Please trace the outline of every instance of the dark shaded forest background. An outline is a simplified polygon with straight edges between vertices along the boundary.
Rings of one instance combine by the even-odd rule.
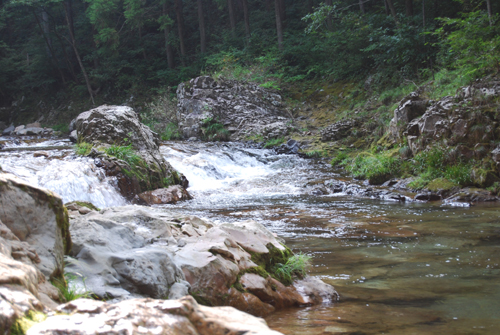
[[[368,78],[372,84],[382,87],[394,87],[406,80],[424,81],[442,70],[458,70],[470,79],[498,71],[500,41],[498,15],[500,8],[498,1],[474,0],[229,0],[0,0],[0,107],[9,106],[23,96],[33,100],[60,101],[67,99],[82,99],[91,104],[111,103],[132,97],[136,99],[157,93],[200,74],[211,74],[226,71],[236,78],[255,81],[266,87],[276,88],[318,80],[339,80],[364,81]]]

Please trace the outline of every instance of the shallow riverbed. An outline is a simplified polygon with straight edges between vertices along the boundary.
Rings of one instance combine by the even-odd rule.
[[[343,194],[313,195],[314,188],[330,180],[349,180],[338,171],[332,170],[326,162],[302,159],[296,156],[277,156],[268,150],[253,149],[231,144],[168,143],[160,148],[167,160],[190,180],[190,192],[195,196],[194,200],[164,207],[168,209],[223,221],[257,220],[284,238],[290,247],[313,256],[311,273],[336,287],[341,300],[332,304],[279,311],[266,319],[271,327],[286,334],[498,334],[500,327],[500,208],[497,204],[487,204],[470,207],[454,207],[440,203],[428,204],[412,202],[403,203],[355,197]],[[90,159],[75,157],[71,150],[46,150],[47,155],[34,157],[34,152],[0,153],[0,166],[36,184],[50,188],[62,195],[65,200],[89,200],[101,207],[114,206],[124,202],[114,188],[114,181],[103,176]]]

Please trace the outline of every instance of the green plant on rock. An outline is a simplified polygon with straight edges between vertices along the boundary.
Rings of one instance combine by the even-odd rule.
[[[175,123],[171,122],[166,125],[165,129],[161,134],[161,139],[165,141],[176,140],[182,139],[182,135],[180,134],[178,126]]]
[[[285,142],[285,138],[281,137],[279,138],[271,139],[266,142],[264,146],[264,148],[272,148],[280,145],[284,143]]]
[[[310,266],[311,257],[307,255],[302,253],[298,253],[289,258],[284,264],[279,263],[275,265],[274,269],[273,274],[277,279],[286,285],[290,285],[292,282],[294,277],[297,277],[301,279],[305,277]]]
[[[137,154],[131,144],[127,146],[119,146],[113,145],[108,148],[104,149],[105,153],[111,156],[113,156],[124,161],[132,167],[140,166],[144,166],[145,164],[144,160]]]
[[[343,165],[343,161],[349,158],[348,153],[344,151],[340,151],[331,161],[330,164],[334,167],[339,165]]]
[[[78,277],[72,274],[66,273],[64,276],[64,280],[60,279],[53,279],[51,284],[58,289],[61,300],[67,302],[81,298],[90,298],[92,297],[91,293],[87,289],[85,284],[85,280],[86,279],[82,278],[83,288],[78,287],[75,283]]]
[[[44,321],[47,317],[47,315],[41,312],[30,310],[22,317],[15,320],[10,329],[10,335],[24,335],[30,328],[36,324]]]
[[[207,141],[229,141],[229,132],[224,125],[219,122],[219,120],[212,117],[210,117],[202,121],[202,126],[201,126],[204,139]]]
[[[76,144],[76,154],[82,156],[87,156],[91,151],[93,147],[93,145],[89,143],[85,142],[81,142]]]

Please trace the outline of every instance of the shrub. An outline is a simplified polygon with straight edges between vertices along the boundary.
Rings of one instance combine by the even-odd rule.
[[[82,156],[87,156],[91,151],[93,147],[93,145],[89,143],[86,142],[76,143],[76,154]]]
[[[264,148],[272,148],[280,145],[284,143],[285,141],[286,140],[282,137],[279,138],[271,139],[266,142],[264,146]]]
[[[277,278],[280,281],[286,285],[290,285],[292,282],[294,277],[297,277],[301,279],[305,277],[307,273],[308,268],[310,267],[310,263],[311,257],[303,253],[299,253],[294,255],[287,260],[285,264],[277,264],[273,270],[274,274]]]
[[[182,136],[179,131],[178,126],[174,123],[172,122],[168,124],[167,125],[165,129],[161,134],[161,139],[165,141],[182,139]]]
[[[204,139],[207,141],[229,141],[229,131],[225,128],[223,124],[219,123],[218,119],[215,119],[211,117],[204,120],[203,121],[201,126]]]
[[[348,155],[345,151],[341,151],[331,160],[330,164],[334,167],[339,165],[343,165],[344,160],[348,159]]]
[[[105,153],[111,156],[113,156],[126,162],[132,167],[141,166],[139,165],[144,165],[143,159],[133,150],[131,145],[125,146],[120,146],[112,145],[111,147],[104,149]]]

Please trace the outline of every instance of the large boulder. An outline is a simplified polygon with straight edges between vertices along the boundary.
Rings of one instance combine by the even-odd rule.
[[[72,255],[65,270],[81,277],[81,285],[100,297],[119,300],[132,297],[174,298],[179,296],[179,292],[189,292],[201,303],[214,306],[231,305],[256,315],[263,315],[277,308],[312,304],[323,300],[320,294],[312,294],[318,297],[312,300],[308,294],[302,294],[292,285],[285,286],[268,275],[277,263],[284,264],[293,253],[283,245],[281,240],[259,223],[252,221],[233,223],[216,224],[191,216],[184,216],[158,208],[145,207],[135,205],[112,208],[82,215],[78,211],[70,212],[73,243]],[[256,275],[264,282],[263,286],[269,292],[273,292],[273,300],[264,301],[250,289],[243,286],[241,280],[247,272]],[[330,300],[335,298],[335,291],[328,284],[329,290],[321,289]]]
[[[88,154],[96,158],[96,166],[104,168],[108,175],[117,177],[119,187],[122,194],[130,200],[137,194],[147,191],[167,187],[171,185],[183,185],[182,178],[163,157],[160,153],[158,145],[160,140],[158,135],[141,123],[137,115],[132,108],[125,106],[110,106],[104,105],[80,114],[74,121],[74,126],[77,132],[77,143],[90,143],[95,148]],[[139,156],[128,160],[118,154],[106,154],[105,149],[112,146],[119,151],[128,148],[127,154],[122,156]]]
[[[25,241],[36,251],[40,260],[37,264],[38,269],[48,278],[59,278],[63,275],[64,263],[63,258],[65,253],[71,249],[71,239],[69,231],[68,215],[60,197],[46,189],[33,186],[10,174],[0,173],[0,215],[0,219],[20,241]]]
[[[0,334],[8,334],[11,329],[15,328],[18,320],[32,313],[46,313],[57,305],[52,299],[57,299],[57,290],[47,282],[45,276],[37,269],[36,264],[41,262],[36,250],[31,247],[28,243],[22,241],[5,225],[0,220]]]
[[[326,128],[321,131],[321,135],[322,141],[336,141],[353,134],[353,132],[359,125],[359,121],[355,119],[347,119],[335,123],[326,127]],[[358,136],[361,135],[358,131]]]
[[[282,334],[268,328],[264,320],[247,314],[230,307],[207,307],[198,305],[192,297],[186,297],[179,300],[169,300],[135,299],[113,304],[85,299],[80,299],[61,306],[57,309],[63,314],[51,316],[43,322],[36,325],[27,332],[28,335],[35,334],[87,335],[104,333],[109,334],[161,334],[184,335],[205,335],[224,334],[231,335],[242,334],[277,335]]]
[[[209,118],[215,119],[226,127],[231,134],[231,140],[240,140],[252,135],[260,135],[266,138],[275,138],[284,136],[292,129],[287,122],[289,118],[284,111],[282,98],[276,90],[267,89],[253,83],[221,79],[216,80],[207,76],[203,76],[192,79],[188,82],[179,84],[177,91],[179,117],[182,134],[187,138],[195,137],[199,138],[203,137],[203,121]]]
[[[403,98],[399,105],[394,111],[394,116],[390,123],[389,129],[392,136],[394,140],[401,140],[403,130],[405,130],[410,121],[424,114],[427,108],[428,100],[422,99],[417,92],[413,92],[404,98]]]

